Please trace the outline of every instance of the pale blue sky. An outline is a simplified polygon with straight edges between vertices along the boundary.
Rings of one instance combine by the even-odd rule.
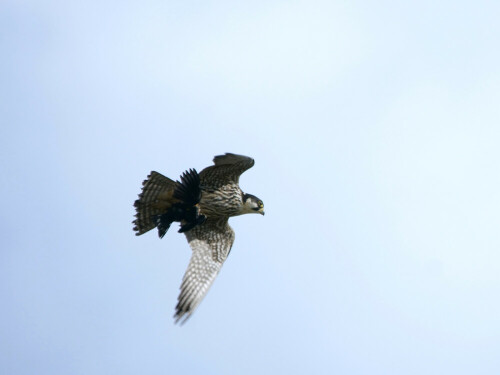
[[[0,373],[5,374],[382,374],[498,374],[500,370],[500,173],[500,5],[493,1],[350,1],[203,1],[5,1],[0,2],[0,164],[1,168],[0,337]],[[184,237],[173,230],[161,241],[154,232],[136,238],[132,232],[133,202],[147,173],[154,169],[176,179],[185,168],[205,168],[214,155],[232,151],[254,157],[257,165],[241,177],[241,188],[265,200],[266,216],[249,215],[230,219],[236,234],[235,245],[217,280],[192,318],[180,328],[172,320],[180,282],[191,253]]]

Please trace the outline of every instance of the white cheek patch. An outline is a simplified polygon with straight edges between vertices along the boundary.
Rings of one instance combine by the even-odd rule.
[[[250,200],[247,200],[245,203],[245,211],[248,212],[253,212],[258,208],[258,204],[257,206],[256,203]]]

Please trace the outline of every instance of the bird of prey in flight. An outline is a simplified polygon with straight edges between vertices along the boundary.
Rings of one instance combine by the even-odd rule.
[[[179,181],[174,181],[153,170],[143,183],[142,191],[134,204],[136,211],[136,218],[133,222],[136,235],[141,235],[156,227],[160,238],[164,236],[173,222],[180,222],[179,233],[184,233],[192,250],[192,255],[187,269],[183,277],[174,317],[176,322],[184,323],[188,319],[204,297],[219,272],[231,249],[236,235],[228,223],[229,217],[252,213],[264,214],[264,203],[254,195],[243,193],[239,186],[239,176],[254,165],[254,159],[245,156],[227,153],[213,158],[214,164],[202,170],[199,174],[193,169],[184,172]]]

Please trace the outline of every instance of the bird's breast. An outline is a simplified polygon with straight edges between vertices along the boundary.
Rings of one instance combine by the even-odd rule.
[[[202,194],[200,202],[200,210],[201,214],[211,217],[224,216],[228,217],[237,215],[240,211],[243,203],[242,200],[242,193],[239,187],[232,185],[226,185],[215,189],[208,187],[202,188]]]

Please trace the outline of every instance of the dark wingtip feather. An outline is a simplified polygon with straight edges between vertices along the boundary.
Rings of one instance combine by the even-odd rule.
[[[200,179],[198,174],[195,169],[190,169],[182,174],[180,178],[181,182],[176,181],[176,188],[174,192],[174,197],[180,200],[189,205],[195,205],[200,202],[201,196]]]
[[[191,312],[189,311],[185,311],[178,308],[176,312],[173,317],[175,320],[175,324],[180,324],[181,326],[185,324],[185,323],[191,316]]]

